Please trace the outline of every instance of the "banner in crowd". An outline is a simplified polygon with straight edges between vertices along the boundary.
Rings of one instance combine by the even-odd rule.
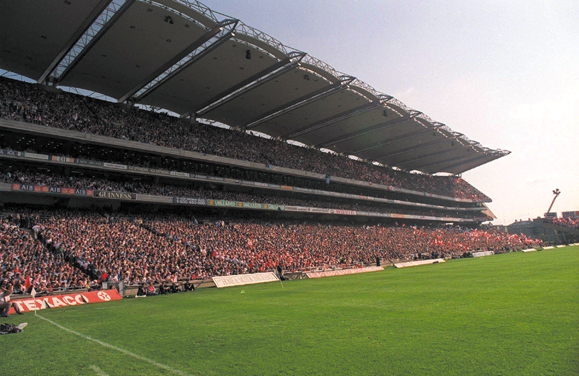
[[[275,210],[276,210],[280,211],[285,210],[285,205],[269,204],[264,204],[264,209]]]
[[[1,155],[18,156],[20,155],[20,152],[14,151],[15,150],[0,149],[0,153]]]
[[[76,163],[83,165],[85,165],[98,166],[103,167],[103,162],[102,162],[91,160],[78,159],[77,158]]]
[[[65,188],[26,184],[12,183],[12,191],[25,191],[41,193],[48,193],[67,194],[72,195],[93,196],[94,192],[93,190],[85,189]]]
[[[229,181],[239,185],[253,185],[288,190],[294,190],[302,192],[314,193],[331,196],[363,199],[387,203],[402,204],[409,204],[404,201],[388,199],[313,189],[232,179],[228,179],[202,174],[191,174],[183,172],[173,171],[90,160],[72,158],[0,149],[0,155],[5,155],[29,158],[103,167],[121,170],[129,170],[147,173],[151,173],[188,178],[205,181]],[[223,200],[200,199],[181,197],[174,197],[173,202],[177,204],[194,205],[208,205],[226,207],[237,207],[244,208],[278,210],[346,215],[359,215],[392,218],[439,220],[449,222],[470,222],[471,220],[463,218],[457,218],[408,215],[393,213],[359,212],[352,210],[314,208],[308,207],[265,204],[259,203],[251,203]],[[12,190],[18,190],[49,193],[71,194],[91,196],[102,198],[130,200],[137,200],[137,195],[133,193],[101,191],[96,191],[84,189],[60,188],[14,184]],[[419,206],[443,209],[444,206],[419,203],[412,203],[412,206]],[[401,189],[392,189],[409,193],[417,193],[412,191]],[[468,200],[454,198],[455,201],[467,202]],[[429,195],[434,198],[438,195]]]
[[[94,197],[103,198],[119,199],[128,200],[132,200],[136,199],[136,194],[134,193],[121,192],[103,191],[94,191]]]
[[[74,163],[74,158],[72,158],[61,156],[51,156],[51,160],[54,161],[59,162]]]
[[[224,200],[209,200],[208,203],[213,206],[232,207],[236,207],[241,206],[241,203],[239,202]]]
[[[49,158],[49,156],[48,155],[33,153],[28,152],[24,152],[23,155],[24,157],[29,158],[41,160],[48,160]]]
[[[26,312],[47,309],[86,304],[93,303],[100,303],[115,300],[121,300],[122,298],[116,289],[109,290],[86,292],[76,294],[56,295],[45,296],[26,299],[14,299],[10,301],[22,312]],[[10,313],[15,313],[14,308],[11,308]]]
[[[247,208],[259,209],[263,209],[264,208],[264,204],[256,203],[241,202],[240,205],[241,203],[240,207]]]
[[[370,272],[381,271],[385,269],[380,266],[373,266],[371,267],[362,267],[347,269],[343,269],[327,271],[317,272],[307,272],[306,275],[310,278],[318,278],[345,275],[361,273]]]
[[[356,215],[357,213],[357,212],[352,210],[336,209],[329,209],[329,213],[333,214],[346,215]]]
[[[279,281],[278,277],[275,273],[271,272],[264,272],[266,273],[245,274],[241,275],[223,276],[217,276],[212,278],[216,286],[219,288],[235,286],[262,283]]]
[[[194,205],[207,205],[208,201],[207,199],[202,199],[186,197],[173,197],[173,202],[177,204]]]

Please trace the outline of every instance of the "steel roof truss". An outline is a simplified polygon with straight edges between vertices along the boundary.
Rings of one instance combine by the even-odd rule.
[[[63,81],[64,79],[88,52],[101,38],[137,0],[127,0],[117,9],[113,9],[119,5],[112,1],[107,8],[88,29],[71,49],[67,55],[53,71],[51,77],[57,82]]]
[[[417,146],[413,146],[405,148],[401,150],[381,156],[382,157],[374,158],[375,159],[380,160],[398,155],[416,151],[417,150],[428,147],[438,144],[446,142],[453,140],[449,138],[443,138],[445,139],[441,139],[424,143]]]
[[[89,28],[105,10],[113,0],[101,0],[100,2],[85,19],[61,50],[45,70],[38,80],[37,83],[45,83],[46,80],[62,60],[66,56],[79,40],[87,31]]]
[[[433,131],[436,132],[436,128],[427,128],[416,131],[387,140],[374,143],[364,147],[364,148],[348,151],[349,153],[353,154],[362,152],[370,150],[401,141],[428,133]]]
[[[447,163],[447,162],[456,161],[456,159],[455,157],[451,157],[440,161],[436,161],[428,163],[423,164],[422,167],[428,167],[437,165]],[[466,157],[460,159],[467,159],[472,157],[468,156]],[[481,155],[479,154],[481,153],[475,152],[475,154],[478,154],[477,157]]]
[[[135,101],[141,101],[147,96],[188,67],[232,37],[232,33],[237,25],[239,21],[234,19],[228,19],[222,21],[216,26],[186,48],[181,53],[177,55],[153,73],[118,101],[122,102],[134,95]]]
[[[306,134],[319,129],[324,128],[336,123],[372,110],[379,106],[380,103],[374,102],[372,103],[367,103],[363,105],[341,113],[336,115],[308,125],[297,130],[290,134],[283,135],[280,137],[289,138],[295,138]]]
[[[368,128],[359,130],[348,134],[331,139],[321,144],[320,143],[320,147],[326,147],[330,145],[335,145],[339,143],[343,142],[372,133],[378,131],[386,129],[397,125],[402,122],[409,120],[412,117],[406,116],[386,121],[375,125]]]
[[[466,147],[461,144],[458,148],[451,148],[441,151],[432,152],[419,157],[410,157],[413,159],[408,160],[404,160],[401,162],[396,163],[400,166],[403,166],[409,164],[425,159],[430,158],[444,154],[457,151]]]
[[[487,154],[480,154],[473,157],[462,158],[458,160],[454,159],[449,159],[443,162],[437,163],[432,166],[444,165],[440,167],[442,168],[438,168],[439,171],[449,171],[455,167],[457,167],[463,165],[469,164],[476,161],[485,159],[489,157],[489,155]],[[446,165],[443,164],[448,162],[453,162],[453,163]]]
[[[200,108],[195,111],[198,118],[209,112],[253,89],[295,68],[307,53],[300,52],[291,52],[288,57],[282,60],[268,68],[252,76],[209,100],[200,106]]]
[[[486,155],[484,159],[483,157],[467,161],[457,163],[456,165],[451,165],[446,167],[449,171],[456,174],[460,174],[471,169],[490,162],[501,157],[497,155]]]
[[[287,113],[333,94],[336,92],[346,89],[348,84],[356,78],[349,76],[340,76],[338,81],[328,86],[313,92],[281,106],[271,111],[263,117],[251,121],[245,125],[246,129],[252,129],[263,123]]]

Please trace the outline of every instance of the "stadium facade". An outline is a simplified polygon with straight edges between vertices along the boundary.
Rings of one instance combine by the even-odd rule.
[[[106,205],[117,208],[146,205],[150,207],[179,206],[215,209],[220,213],[242,210],[274,216],[286,215],[367,220],[383,222],[456,223],[475,225],[491,218],[485,205],[490,199],[457,176],[435,177],[430,174],[444,172],[456,175],[510,153],[487,148],[370,86],[303,52],[285,46],[282,42],[236,19],[213,11],[197,1],[89,1],[10,2],[2,4],[2,48],[0,68],[39,82],[35,85],[4,82],[1,159],[9,176],[1,188],[5,202],[57,203],[68,206]],[[124,196],[111,187],[103,191],[76,183],[74,195],[71,187],[50,185],[42,171],[51,173],[57,182],[78,177],[123,183]],[[116,105],[60,92],[60,87],[88,90],[114,98]],[[52,114],[44,108],[64,102],[75,110]],[[36,185],[12,173],[22,170],[35,176]],[[246,152],[228,150],[229,142],[246,144]],[[252,132],[267,134],[271,141],[248,136]],[[157,112],[162,109],[180,115],[180,120]],[[216,124],[227,124],[230,133],[210,127]],[[163,132],[162,136],[151,136],[152,131],[142,124]],[[301,143],[304,147],[288,147],[287,140]],[[167,184],[167,190],[151,189],[155,184]],[[179,143],[166,140],[187,136]],[[308,160],[312,163],[296,163],[290,159]],[[416,170],[426,175],[407,173]]]
[[[220,14],[195,1],[54,0],[43,2],[2,2],[0,13],[0,68],[6,71],[0,79],[0,239],[9,249],[0,260],[0,279],[12,281],[20,293],[31,292],[27,277],[43,292],[104,287],[106,282],[161,289],[168,283],[177,290],[189,291],[212,277],[283,271],[302,276],[308,271],[343,269],[421,259],[455,258],[520,250],[540,244],[524,235],[512,235],[479,226],[494,216],[486,205],[491,199],[461,178],[461,173],[506,155],[507,151],[489,149],[393,98],[305,53],[287,47],[274,38],[231,17]],[[98,93],[110,100],[95,99],[87,92]]]

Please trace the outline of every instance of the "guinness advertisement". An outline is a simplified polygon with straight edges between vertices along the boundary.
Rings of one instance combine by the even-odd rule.
[[[101,191],[94,191],[94,197],[103,198],[117,199],[128,200],[135,200],[136,198],[136,194],[134,193],[119,192]]]

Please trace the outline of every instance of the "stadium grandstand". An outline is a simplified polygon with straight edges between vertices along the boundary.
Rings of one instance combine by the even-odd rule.
[[[99,288],[101,282],[150,283],[184,283],[218,276],[275,270],[279,266],[288,272],[384,263],[424,258],[462,257],[476,251],[508,252],[540,244],[525,234],[510,235],[480,226],[493,218],[486,204],[492,200],[463,179],[460,174],[509,154],[509,151],[489,149],[365,83],[301,51],[290,48],[274,38],[231,17],[213,11],[197,1],[52,0],[44,2],[5,2],[1,13],[0,84],[0,187],[2,208],[0,278],[14,281],[16,291],[26,293],[25,276],[42,292],[81,288]]]
[[[506,231],[512,234],[523,235],[538,239],[550,244],[570,244],[579,242],[579,211],[567,211],[561,213],[560,217],[555,213],[548,213],[555,216],[546,215],[542,218],[538,217],[534,219],[522,220],[517,220],[508,226]]]

